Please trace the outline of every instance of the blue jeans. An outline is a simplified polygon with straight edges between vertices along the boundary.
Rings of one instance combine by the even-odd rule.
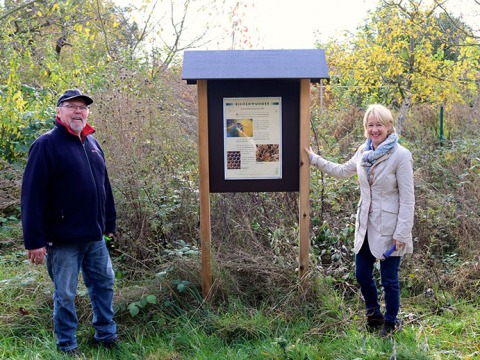
[[[360,286],[362,294],[364,298],[368,316],[374,313],[380,312],[380,305],[378,301],[378,296],[377,287],[373,275],[374,266],[376,259],[371,253],[369,248],[367,236],[366,236],[363,246],[355,258],[355,275]],[[388,258],[380,261],[380,272],[382,285],[384,290],[385,300],[385,321],[394,323],[397,319],[397,315],[399,311],[400,301],[400,297],[399,272],[401,257],[396,256],[392,256]]]
[[[95,330],[94,337],[97,341],[113,341],[116,337],[116,325],[113,319],[114,312],[113,307],[113,297],[114,273],[106,244],[104,240],[78,244],[49,244],[47,251],[47,270],[54,284],[54,290],[53,297],[54,301],[53,320],[58,350],[67,351],[77,347],[76,331],[78,322],[75,307],[75,299],[78,282],[78,277],[80,270],[85,284],[88,290],[92,305],[93,319],[92,323]]]

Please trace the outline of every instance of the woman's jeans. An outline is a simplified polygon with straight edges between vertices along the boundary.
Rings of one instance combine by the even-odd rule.
[[[376,284],[373,275],[374,266],[376,259],[371,253],[369,247],[367,238],[366,237],[364,243],[360,251],[355,258],[355,263],[356,267],[355,272],[356,277],[361,289],[362,294],[364,298],[367,311],[367,315],[372,315],[380,312],[380,306],[378,300],[378,296]],[[390,322],[396,322],[400,304],[400,299],[399,270],[401,257],[396,256],[392,256],[388,258],[380,261],[380,268],[381,282],[384,290],[385,298],[385,321]]]
[[[78,281],[79,271],[81,271],[83,279],[90,296],[93,315],[94,339],[101,342],[110,341],[116,338],[116,325],[113,319],[114,312],[113,307],[113,297],[114,275],[110,258],[104,239],[97,241],[78,244],[50,244],[47,248],[47,270],[54,284],[54,290],[53,297],[54,301],[53,320],[58,350],[67,351],[77,347],[76,331],[78,322],[75,307],[75,299]]]

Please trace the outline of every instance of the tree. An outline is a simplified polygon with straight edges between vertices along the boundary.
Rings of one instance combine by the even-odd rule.
[[[70,0],[60,2],[43,0],[38,1],[7,1],[4,7],[0,7],[0,66],[2,70],[0,74],[0,146],[1,150],[0,157],[12,162],[22,158],[28,149],[28,145],[36,136],[37,130],[52,126],[46,122],[54,115],[53,101],[57,92],[68,87],[79,87],[93,89],[99,82],[99,75],[111,59],[108,48],[100,45],[103,38],[102,23],[108,21],[111,35],[115,32],[118,13],[112,3],[89,0],[74,1]]]
[[[401,133],[406,113],[412,104],[419,103],[442,104],[448,105],[457,102],[463,102],[466,95],[479,91],[475,82],[479,66],[480,52],[477,40],[466,35],[455,27],[441,27],[446,19],[437,15],[438,4],[434,3],[429,6],[424,6],[421,0],[402,0],[390,1],[384,0],[363,27],[359,29],[355,37],[351,37],[345,42],[331,42],[327,49],[327,57],[334,74],[338,76],[338,83],[347,86],[349,94],[353,97],[359,98],[364,102],[381,102],[399,109],[397,124],[397,131]]]
[[[195,46],[202,37],[202,31],[184,41],[190,34],[187,30],[193,15],[201,11],[207,11],[208,7],[199,7],[191,0],[159,0],[149,7],[150,1],[146,0],[140,3],[139,10],[145,11],[145,17],[136,13],[136,20],[130,7],[119,7],[111,0],[41,0],[27,1],[17,0],[0,2],[0,84],[0,157],[12,161],[22,158],[25,154],[29,144],[36,134],[27,129],[44,128],[54,112],[53,104],[58,92],[71,87],[79,87],[92,93],[106,88],[110,75],[140,72],[153,78],[160,72],[165,71],[184,49]],[[157,18],[157,3],[169,5],[164,17]],[[173,39],[159,40],[161,34],[171,28],[175,29]],[[150,58],[149,47],[155,55]],[[172,11],[169,18],[168,8]],[[132,92],[136,89],[124,89]],[[210,0],[217,3],[221,0]]]

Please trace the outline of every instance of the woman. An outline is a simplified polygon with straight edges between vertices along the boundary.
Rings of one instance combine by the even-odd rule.
[[[353,157],[345,164],[337,164],[326,160],[306,148],[311,164],[328,174],[337,178],[346,178],[358,173],[361,195],[357,210],[354,248],[355,256],[355,274],[365,301],[367,320],[367,328],[370,332],[381,328],[380,335],[386,336],[394,331],[398,323],[397,316],[400,304],[399,270],[401,257],[407,253],[412,253],[413,248],[411,231],[413,226],[414,208],[413,162],[410,151],[399,144],[391,112],[382,105],[371,105],[366,111],[363,122],[365,131],[366,143],[361,145]],[[385,315],[382,314],[378,300],[377,287],[373,277],[374,262],[381,259],[380,266],[381,279],[385,297]],[[389,256],[387,252],[394,246],[394,252]]]

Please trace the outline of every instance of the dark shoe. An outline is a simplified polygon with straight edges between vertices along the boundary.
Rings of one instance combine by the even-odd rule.
[[[81,354],[80,353],[78,349],[79,348],[74,348],[64,352],[67,355],[73,357],[80,357]]]
[[[97,346],[101,346],[105,348],[110,349],[115,348],[121,341],[118,337],[114,339],[109,341],[101,341],[94,339],[93,340],[93,344]]]
[[[386,337],[390,335],[395,332],[399,332],[397,331],[401,330],[401,322],[397,320],[398,321],[394,322],[385,321],[381,330],[379,334],[380,337]]]
[[[378,330],[383,326],[385,321],[384,318],[383,314],[379,312],[375,312],[369,315],[367,313],[367,322],[366,326],[368,331],[370,332],[374,332]]]

